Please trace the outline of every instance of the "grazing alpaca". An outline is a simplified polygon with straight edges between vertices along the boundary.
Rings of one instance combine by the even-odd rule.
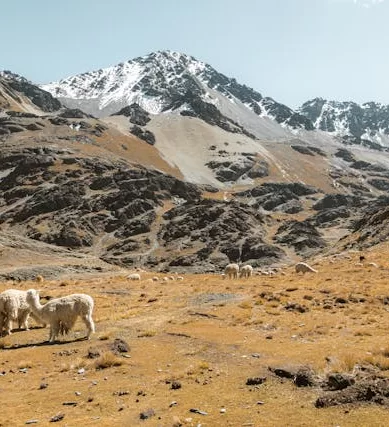
[[[250,265],[248,264],[240,268],[240,277],[243,278],[248,278],[252,276],[253,272],[253,267]]]
[[[91,296],[84,294],[74,294],[59,298],[52,299],[44,305],[41,305],[39,299],[39,292],[33,289],[28,290],[26,299],[32,312],[43,322],[50,324],[50,331],[49,342],[53,342],[59,334],[67,334],[74,326],[79,315],[87,328],[87,338],[89,339],[91,334],[95,332],[95,328],[92,316],[94,306],[94,302]]]
[[[234,263],[232,264],[228,264],[225,268],[224,272],[226,276],[230,279],[237,279],[238,277],[239,269],[239,265]]]
[[[12,323],[17,323],[19,328],[22,329],[28,330],[28,319],[31,314],[31,310],[26,300],[26,291],[14,289],[9,289],[0,293],[0,336],[4,328],[6,336],[7,335],[11,334],[12,327]],[[31,315],[38,323],[40,322],[35,315]]]
[[[307,272],[313,273],[317,273],[317,270],[316,270],[307,264],[303,262],[300,262],[295,265],[295,269],[296,273],[300,273],[301,271],[304,275]]]

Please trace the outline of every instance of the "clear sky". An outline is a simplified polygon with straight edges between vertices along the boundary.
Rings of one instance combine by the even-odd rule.
[[[319,96],[329,99],[362,102],[374,100],[389,104],[389,0],[30,0],[8,1],[2,0],[0,9],[1,17],[0,34],[1,46],[0,69],[7,69],[22,75],[36,83],[47,83],[71,75],[106,67],[158,50],[169,49],[189,54],[211,65],[219,71],[255,89],[265,96],[269,96],[292,107],[297,107],[307,100]]]

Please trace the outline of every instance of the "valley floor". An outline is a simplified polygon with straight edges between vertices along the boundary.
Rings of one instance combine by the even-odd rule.
[[[46,281],[40,284],[30,281],[18,283],[1,282],[0,291],[13,287],[24,289],[40,286],[42,297],[84,292],[94,296],[96,333],[89,342],[84,340],[84,325],[78,322],[75,330],[53,345],[47,344],[48,328],[33,327],[30,331],[18,331],[0,340],[0,388],[3,402],[0,414],[0,426],[9,427],[25,425],[27,421],[37,420],[39,426],[51,425],[50,418],[64,415],[61,425],[74,426],[180,426],[387,426],[389,408],[384,403],[360,402],[323,408],[315,408],[316,399],[328,393],[320,384],[331,372],[354,374],[359,365],[370,369],[378,376],[386,377],[389,369],[389,348],[388,341],[389,319],[388,307],[389,245],[384,244],[367,253],[363,264],[359,264],[359,252],[350,252],[336,258],[317,259],[314,264],[319,274],[297,275],[290,266],[274,276],[255,276],[249,279],[224,280],[218,275],[183,275],[184,280],[152,281],[151,277],[163,275],[143,271],[141,281],[129,281],[124,274],[115,274]],[[268,368],[303,366],[311,368],[318,382],[313,386],[297,387],[292,380],[278,377]],[[113,352],[115,338],[124,340],[130,347],[128,352]],[[261,384],[247,385],[247,380],[262,378]]]

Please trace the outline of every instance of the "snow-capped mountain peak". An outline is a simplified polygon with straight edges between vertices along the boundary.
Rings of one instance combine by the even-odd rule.
[[[316,128],[340,137],[350,137],[358,139],[363,139],[381,144],[383,136],[388,140],[389,130],[389,106],[374,102],[367,102],[361,105],[357,103],[350,101],[343,102],[326,100],[322,98],[316,98],[303,104],[298,111],[303,115],[313,122]]]
[[[27,79],[20,75],[8,70],[0,70],[0,77],[4,78],[6,80],[10,81],[14,81],[26,83],[30,83],[31,85],[31,82],[27,80]]]
[[[107,68],[81,74],[41,86],[69,107],[77,107],[87,112],[101,117],[115,113],[125,107],[135,103],[148,112],[154,114],[171,111],[179,113],[184,110],[190,112],[194,110],[193,102],[216,106],[222,114],[235,121],[239,114],[231,112],[236,103],[242,111],[247,111],[261,117],[267,117],[287,127],[313,129],[312,123],[303,116],[284,105],[278,103],[271,98],[265,98],[258,92],[218,72],[211,66],[188,55],[170,50],[164,50],[151,53]]]

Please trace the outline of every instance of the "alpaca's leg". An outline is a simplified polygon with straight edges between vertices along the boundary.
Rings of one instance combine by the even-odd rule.
[[[28,321],[29,313],[30,312],[26,311],[22,313],[22,314],[19,318],[19,328],[27,330],[29,330],[28,325]]]
[[[91,314],[86,314],[82,316],[82,319],[86,326],[88,331],[87,334],[87,338],[89,339],[91,335],[91,334],[95,332],[95,327],[93,319]]]
[[[0,337],[3,333],[4,323],[4,313],[0,313]]]
[[[5,333],[6,335],[10,335],[11,334],[12,326],[12,320],[8,313],[6,316],[5,325]]]
[[[56,338],[59,333],[60,328],[60,324],[57,320],[50,325],[50,335],[49,342],[54,342]]]

